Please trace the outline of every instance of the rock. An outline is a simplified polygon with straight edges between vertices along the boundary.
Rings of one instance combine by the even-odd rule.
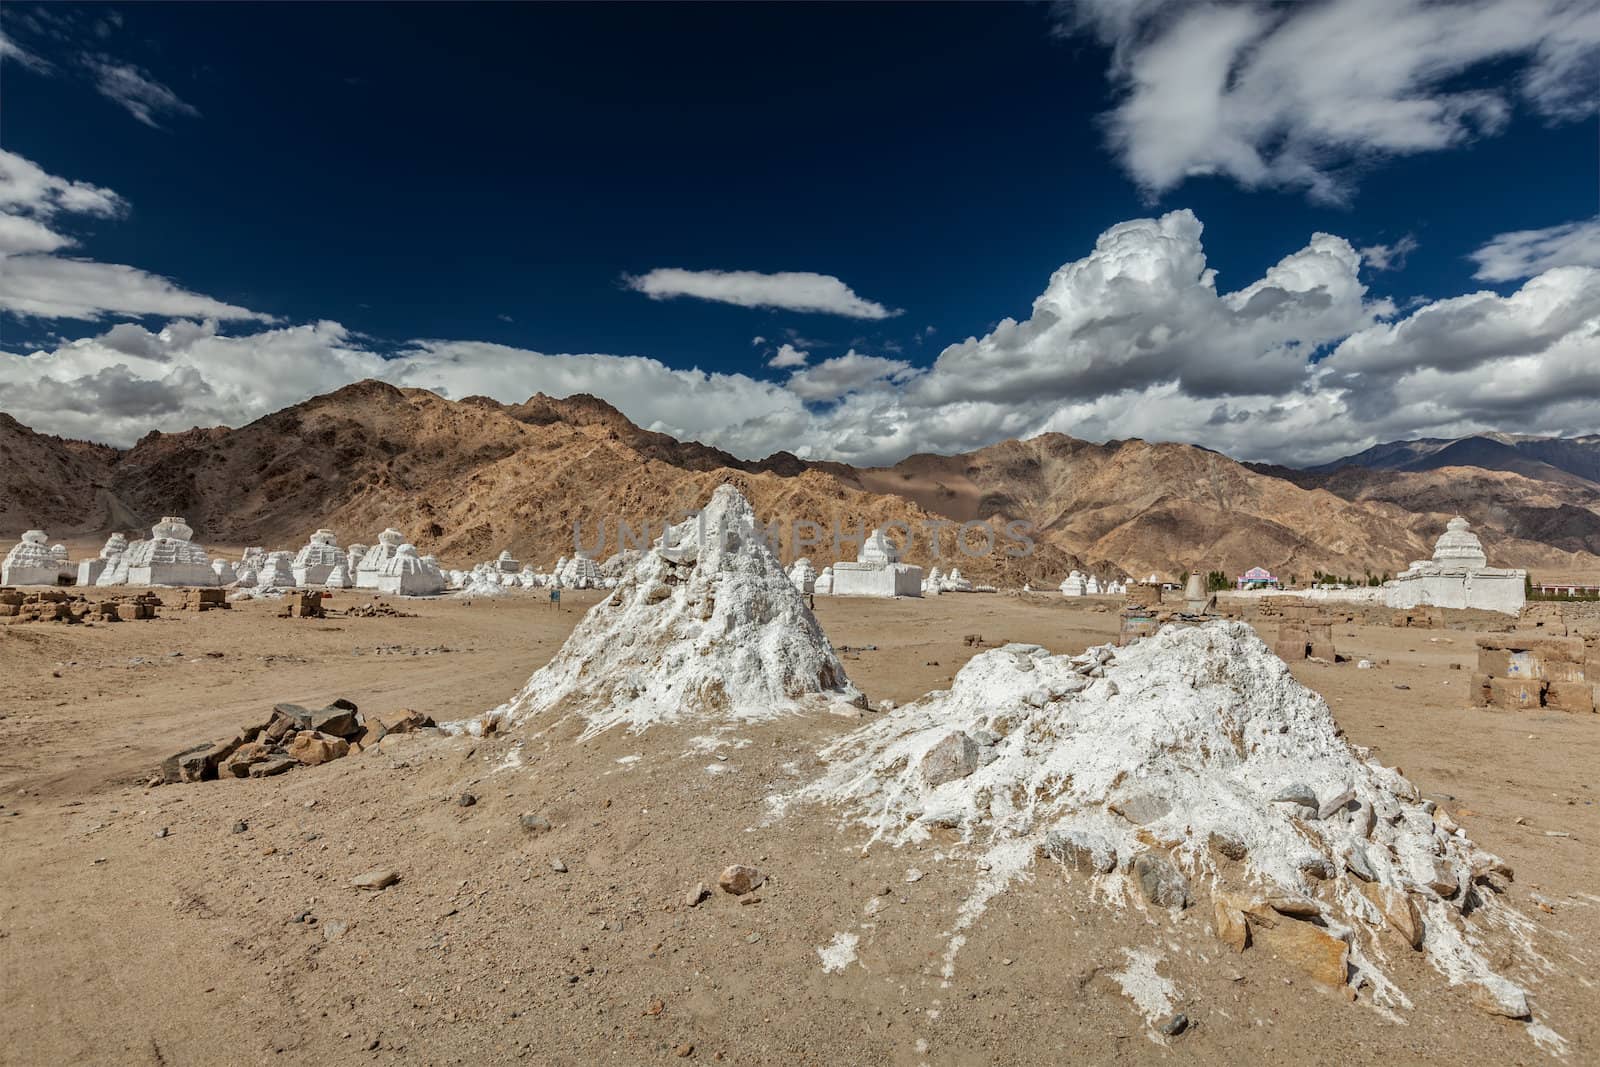
[[[168,827],[162,827],[155,831],[154,837],[161,839],[168,837],[170,832]]]
[[[397,883],[400,879],[400,875],[392,869],[379,867],[368,871],[352,879],[350,884],[357,888],[370,891],[379,891]]]
[[[343,757],[349,753],[349,743],[342,738],[318,732],[314,730],[302,730],[296,734],[287,746],[287,754],[291,759],[308,766],[315,766]]]
[[[217,769],[218,776],[222,778],[241,778],[248,777],[252,766],[263,761],[273,758],[277,753],[270,741],[258,740],[239,747],[220,763]]]
[[[298,765],[296,760],[286,757],[274,757],[251,765],[248,770],[248,777],[253,778],[261,778],[273,776],[286,772]]]
[[[342,937],[349,929],[348,924],[337,920],[331,920],[322,924],[322,933],[325,941],[333,941]]]
[[[905,875],[905,882],[910,883],[914,883],[920,881],[924,876],[923,872],[919,869],[914,867],[908,869]]]
[[[711,896],[711,889],[702,881],[686,894],[684,902],[686,907],[695,907]]]
[[[321,711],[311,713],[309,721],[310,728],[326,734],[348,739],[356,735],[362,729],[362,722],[354,704],[340,699]]]
[[[519,823],[524,830],[534,834],[542,834],[552,830],[552,824],[546,819],[536,814],[526,813],[519,817]]]
[[[1181,872],[1169,860],[1150,852],[1144,852],[1135,858],[1132,866],[1134,875],[1141,891],[1147,901],[1160,907],[1171,908],[1183,908],[1190,902],[1188,884]]]
[[[1106,874],[1117,868],[1118,859],[1115,847],[1111,842],[1096,834],[1086,831],[1074,829],[1063,831],[1050,831],[1038,851],[1043,856],[1057,860],[1069,868],[1081,873]]]
[[[1354,788],[1350,787],[1329,798],[1319,806],[1317,814],[1318,819],[1326,819],[1356,800],[1356,792]]]
[[[1321,912],[1319,904],[1310,898],[1292,895],[1274,894],[1268,896],[1265,902],[1268,907],[1279,914],[1296,918],[1314,918],[1320,916]]]
[[[215,774],[216,763],[210,759],[214,746],[210,743],[205,743],[171,757],[178,773],[171,781],[195,782],[203,780],[208,773]],[[164,780],[167,778],[163,764]]]
[[[1376,878],[1365,850],[1357,846],[1352,848],[1345,854],[1344,861],[1345,867],[1358,878],[1365,882],[1373,882]]]
[[[683,1043],[676,1046],[674,1051],[677,1058],[688,1058],[694,1053],[694,1045],[687,1043]]]
[[[1320,927],[1308,922],[1283,922],[1269,928],[1259,927],[1260,944],[1316,981],[1334,988],[1342,987],[1347,983],[1349,945]]]
[[[1362,892],[1378,910],[1387,928],[1397,934],[1401,940],[1414,950],[1421,948],[1424,934],[1424,926],[1420,912],[1413,897],[1402,889],[1374,882],[1368,882],[1360,886]]]
[[[1137,793],[1111,802],[1108,806],[1110,810],[1137,825],[1143,826],[1157,821],[1166,816],[1171,810],[1171,804],[1161,797],[1145,793]]]
[[[1212,853],[1236,862],[1243,861],[1248,854],[1248,849],[1244,842],[1230,835],[1216,832],[1212,832],[1208,836],[1207,842],[1208,848]]]
[[[923,777],[931,788],[971,775],[979,767],[979,746],[974,740],[963,732],[957,731],[945,737],[925,753],[920,764]]]
[[[1186,1015],[1180,1012],[1174,1014],[1161,1024],[1159,1029],[1164,1036],[1176,1036],[1180,1034],[1187,1028],[1189,1021]]]
[[[724,891],[734,895],[743,895],[753,891],[765,883],[766,877],[762,872],[751,866],[736,864],[724,868],[719,877],[719,885]]]
[[[1292,804],[1308,810],[1299,813],[1314,819],[1319,808],[1319,804],[1315,791],[1303,783],[1293,783],[1283,789],[1271,799],[1271,803],[1281,803]]]
[[[1250,943],[1249,926],[1242,908],[1231,898],[1219,895],[1214,901],[1214,926],[1217,937],[1236,952],[1244,952]]]
[[[568,867],[560,857],[552,857],[550,864],[552,871],[559,873],[568,873]]]
[[[463,792],[458,796],[457,801],[458,806],[465,808],[475,806],[477,802],[477,797],[470,792]]]
[[[1472,987],[1472,999],[1474,1006],[1487,1013],[1514,1019],[1527,1019],[1532,1015],[1524,991],[1510,982],[1497,976],[1493,976]]]
[[[238,820],[233,824],[232,833],[237,834],[241,834],[247,832],[249,828],[247,822],[243,820]]]
[[[273,714],[264,731],[269,740],[278,741],[291,732],[311,728],[313,712],[296,704],[281,703],[274,705]]]

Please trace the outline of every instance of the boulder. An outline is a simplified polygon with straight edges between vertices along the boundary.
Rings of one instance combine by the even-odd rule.
[[[1414,898],[1402,889],[1374,882],[1368,882],[1360,886],[1361,891],[1379,911],[1387,928],[1395,933],[1406,944],[1414,950],[1421,949],[1424,933],[1424,924]]]
[[[344,739],[314,730],[302,730],[295,734],[287,746],[287,754],[291,759],[308,766],[316,766],[348,755],[350,745]]]
[[[925,753],[920,764],[923,778],[931,788],[972,775],[979,765],[979,747],[976,741],[963,732],[957,730],[937,743]]]
[[[1236,899],[1226,895],[1219,894],[1214,900],[1214,926],[1217,937],[1236,952],[1244,952],[1250,943],[1249,927],[1243,908]]]
[[[1144,852],[1135,858],[1132,866],[1134,877],[1145,899],[1158,907],[1170,908],[1183,908],[1190,902],[1188,883],[1184,876],[1170,860],[1150,852]]]
[[[310,728],[319,732],[342,738],[350,738],[361,732],[362,720],[355,705],[347,701],[339,700],[320,711],[312,713],[310,717]]]
[[[297,765],[296,761],[290,758],[282,756],[275,756],[251,765],[248,771],[248,778],[264,778],[287,772]]]
[[[746,865],[734,864],[724,869],[719,876],[719,884],[724,891],[734,895],[745,895],[760,887],[765,881],[765,875],[756,868]]]
[[[1335,988],[1344,986],[1348,981],[1349,947],[1345,941],[1329,933],[1322,927],[1303,921],[1287,921],[1269,927],[1263,926],[1256,928],[1260,945],[1320,983]]]

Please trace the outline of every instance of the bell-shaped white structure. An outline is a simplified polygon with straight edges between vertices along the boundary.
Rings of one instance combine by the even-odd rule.
[[[131,543],[123,554],[122,562],[126,564],[125,584],[153,586],[212,586],[216,584],[216,576],[211,567],[211,562],[203,548],[192,541],[193,530],[181,517],[167,516],[152,527],[152,538]]]
[[[797,590],[804,594],[813,594],[817,573],[812,563],[805,556],[794,561],[789,569],[788,574],[791,581],[795,586]]]
[[[512,557],[510,550],[503,550],[494,562],[495,568],[503,574],[515,574],[521,570],[521,562]]]
[[[813,592],[817,595],[831,595],[833,591],[834,576],[832,565],[824,567],[813,584]]]
[[[325,588],[332,589],[338,589],[349,588],[352,583],[346,560],[342,556],[322,583]]]
[[[217,585],[225,586],[233,584],[238,577],[233,564],[226,560],[218,558],[212,561],[212,569],[215,576]]]
[[[9,551],[0,567],[0,585],[57,585],[61,567],[49,549],[47,535],[41,530],[29,530],[24,533],[20,541]]]
[[[602,577],[598,562],[579,550],[571,559],[565,559],[564,564],[557,572],[562,586],[567,588],[580,589],[601,587]]]
[[[99,579],[113,563],[121,557],[128,544],[126,537],[121,532],[114,532],[108,538],[97,557],[80,561],[77,568],[76,584],[80,586],[90,586],[99,584]]]
[[[296,584],[301,587],[323,584],[336,565],[345,561],[345,553],[338,547],[334,531],[323,528],[312,534],[309,541],[293,558],[292,571]]]
[[[1063,580],[1059,588],[1063,596],[1070,597],[1081,597],[1087,594],[1087,582],[1082,574],[1076,570],[1072,570],[1067,578]]]
[[[257,576],[256,585],[262,592],[275,589],[284,590],[295,588],[298,584],[293,571],[293,554],[286,551],[275,551],[267,554],[266,560]]]
[[[442,572],[433,557],[421,557],[414,546],[405,543],[397,546],[394,555],[387,560],[382,571],[376,577],[376,589],[387,594],[414,596],[432,596],[443,592],[445,583]]]
[[[388,563],[393,559],[401,545],[406,543],[405,535],[397,529],[387,528],[379,536],[378,543],[367,550],[361,559],[355,571],[355,583],[357,588],[379,588],[378,578],[384,573]]]
[[[873,531],[865,540],[855,562],[841,562],[834,565],[832,572],[832,595],[884,597],[920,597],[922,593],[923,568],[900,562],[902,553],[886,536],[881,527]]]
[[[1446,530],[1438,540],[1431,560],[1414,562],[1384,588],[1384,600],[1389,607],[1405,609],[1420,606],[1436,606],[1446,608],[1472,608],[1519,614],[1525,602],[1527,571],[1519,569],[1491,568],[1487,566],[1487,557],[1479,538],[1471,532],[1467,520],[1458,516],[1449,521]]]

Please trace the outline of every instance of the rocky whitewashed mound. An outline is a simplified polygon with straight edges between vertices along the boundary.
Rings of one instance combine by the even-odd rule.
[[[1195,628],[1170,627],[1127,648],[1098,647],[1078,656],[1052,655],[1036,645],[1011,645],[973,657],[947,690],[933,693],[839,739],[822,752],[832,766],[820,781],[772,802],[777,815],[807,801],[841,805],[877,839],[897,845],[941,835],[956,843],[944,851],[969,863],[976,852],[980,872],[958,914],[946,955],[947,978],[967,930],[994,896],[1031,869],[1064,868],[1108,899],[1160,910],[1204,905],[1218,937],[1241,953],[1256,943],[1328,984],[1360,991],[1377,1007],[1406,1008],[1412,1002],[1384,973],[1392,958],[1418,950],[1452,984],[1468,984],[1481,1008],[1512,1018],[1532,1018],[1525,990],[1502,970],[1526,977],[1544,965],[1529,943],[1530,922],[1501,899],[1513,874],[1498,858],[1482,850],[1396,770],[1380,766],[1345,741],[1322,697],[1301,685],[1249,626],[1219,622]]]
[[[687,720],[750,721],[811,709],[828,710],[865,705],[821,629],[757,527],[750,505],[732,485],[720,486],[699,516],[673,527],[622,575],[612,593],[593,607],[549,664],[534,674],[521,694],[471,725],[473,730],[514,726],[551,712],[576,712],[588,721],[587,737],[621,723],[640,730],[654,723]]]

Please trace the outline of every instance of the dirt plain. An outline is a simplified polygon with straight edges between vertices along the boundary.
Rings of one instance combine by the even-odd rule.
[[[954,843],[863,849],[866,834],[827,809],[801,809],[771,823],[766,801],[817,773],[817,747],[855,725],[838,717],[798,718],[717,733],[704,725],[610,732],[584,744],[573,721],[488,740],[409,735],[353,757],[267,779],[144,787],[162,756],[265,718],[273,703],[351,699],[368,712],[411,707],[442,721],[466,718],[508,699],[557,648],[596,594],[570,594],[560,613],[537,597],[389,602],[415,617],[281,619],[269,600],[112,626],[0,626],[0,1062],[20,1064],[720,1062],[806,1064],[943,1064],[1092,1062],[1593,1063],[1600,1059],[1600,1017],[1593,1011],[1600,926],[1595,771],[1600,765],[1600,716],[1470,708],[1473,632],[1338,625],[1339,650],[1380,666],[1295,664],[1296,676],[1325,696],[1349,738],[1404,773],[1517,872],[1508,899],[1532,921],[1547,970],[1526,975],[1540,1017],[1566,1045],[1535,1044],[1524,1024],[1487,1015],[1416,955],[1392,955],[1387,970],[1416,1006],[1392,1016],[1323,988],[1258,948],[1237,956],[1212,936],[1203,906],[1173,914],[1097,900],[1085,884],[1051,866],[996,899],[970,932],[948,984],[939,976],[948,933],[974,869]],[[1115,636],[1113,605],[1048,596],[952,595],[921,601],[819,600],[818,619],[873,702],[906,701],[944,685],[974,652],[965,635],[1073,651]],[[1109,976],[1139,947],[1158,948],[1190,1028],[1173,1038],[1157,1035]],[[719,892],[691,909],[684,894],[736,861],[768,873],[754,903]],[[826,973],[816,951],[840,931],[859,934],[858,961]],[[379,866],[401,877],[381,893],[352,889],[351,878]],[[533,835],[519,824],[523,812],[545,816],[554,829]],[[350,592],[328,601],[335,609],[372,599]]]

